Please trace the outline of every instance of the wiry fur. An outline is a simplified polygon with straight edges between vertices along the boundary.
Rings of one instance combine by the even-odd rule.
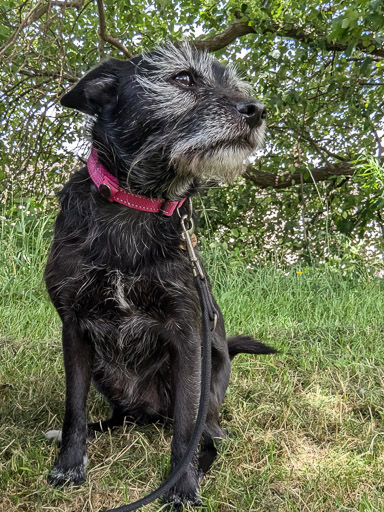
[[[134,210],[103,199],[84,168],[74,174],[60,194],[61,210],[56,221],[55,236],[45,274],[48,291],[63,323],[63,346],[66,377],[66,406],[60,455],[48,479],[56,486],[66,482],[81,483],[85,477],[86,436],[95,430],[103,430],[122,424],[125,418],[142,424],[158,420],[174,419],[171,464],[175,466],[184,453],[194,424],[200,389],[200,359],[201,313],[187,254],[180,246],[182,242],[179,218],[176,214],[171,217]],[[247,95],[249,88],[237,78],[233,69],[223,67],[206,53],[199,53],[192,46],[185,44],[177,47],[170,45],[126,62],[110,59],[88,73],[61,101],[64,105],[94,116],[92,138],[102,163],[119,181],[120,185],[136,193],[171,200],[192,195],[207,178],[227,179],[242,173],[244,160],[260,143],[264,132],[263,106]],[[230,359],[239,352],[266,353],[273,350],[249,338],[239,337],[226,341],[223,318],[217,305],[219,318],[213,341],[211,399],[201,450],[167,497],[176,509],[184,503],[199,503],[198,479],[209,467],[216,454],[216,442],[225,436],[219,424],[219,413],[230,375]],[[112,406],[112,417],[108,420],[86,426],[85,405],[91,380]],[[177,77],[179,73],[188,73],[195,85],[186,87]],[[51,438],[61,435],[56,431],[48,433]],[[180,214],[187,212],[184,204]]]

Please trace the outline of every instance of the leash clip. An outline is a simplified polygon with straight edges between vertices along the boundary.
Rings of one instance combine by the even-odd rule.
[[[194,231],[194,224],[193,220],[191,216],[185,213],[180,219],[182,230],[182,237],[185,242],[192,268],[194,276],[199,276],[203,280],[205,279],[205,275],[199,260],[196,254],[191,237]]]
[[[192,237],[195,238],[194,233],[194,224],[192,216],[192,202],[189,197],[188,204],[188,213],[181,216],[179,212],[182,231],[182,239],[185,241],[194,276],[199,276],[201,280],[205,280],[205,275],[203,269],[194,249],[194,245],[196,245],[196,240],[193,244]]]
[[[213,304],[205,274],[202,266],[194,248],[196,244],[196,238],[194,234],[194,224],[192,216],[192,203],[189,198],[188,205],[188,213],[180,217],[182,232],[182,239],[184,240],[191,264],[194,277],[200,277],[200,285],[197,280],[195,283],[196,287],[201,291],[199,292],[202,311],[203,309],[203,302],[208,309],[208,315],[209,319],[212,323],[211,331],[215,330],[217,325],[218,315]]]

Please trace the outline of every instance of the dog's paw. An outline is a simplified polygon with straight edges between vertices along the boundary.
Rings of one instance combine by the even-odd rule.
[[[165,507],[160,509],[164,512],[192,512],[190,511],[199,512],[207,512],[207,510],[206,509],[202,507],[202,503],[198,502],[199,503],[191,504],[193,505],[186,503],[172,503],[174,504],[168,503]]]
[[[52,469],[48,477],[48,482],[51,486],[56,487],[66,486],[71,485],[80,485],[85,482],[86,477],[86,473],[85,464],[63,468],[60,464],[56,464]]]
[[[185,494],[178,493],[178,492],[174,490],[169,492],[165,497],[164,495],[163,501],[167,504],[164,510],[168,512],[180,512],[186,510],[195,510],[196,507],[200,507],[197,509],[201,511],[204,509],[200,508],[203,503],[200,497],[199,490],[193,493]]]
[[[45,438],[49,440],[53,440],[60,444],[61,444],[62,438],[62,431],[61,429],[59,430],[50,430],[46,432],[45,433]]]

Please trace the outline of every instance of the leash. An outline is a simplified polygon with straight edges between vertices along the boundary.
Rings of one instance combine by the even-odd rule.
[[[190,261],[194,277],[193,279],[199,298],[202,316],[201,373],[201,390],[198,410],[195,427],[185,453],[182,458],[166,480],[153,492],[141,499],[132,503],[104,511],[105,512],[128,512],[136,510],[160,498],[170,490],[179,479],[187,466],[191,461],[197,449],[202,436],[206,421],[210,396],[211,372],[212,334],[216,327],[217,321],[217,315],[208,286],[207,280],[202,267],[194,249],[195,242],[192,241],[194,228],[192,216],[192,204],[189,198],[188,203],[189,209],[188,213],[180,217],[182,231],[182,235]]]

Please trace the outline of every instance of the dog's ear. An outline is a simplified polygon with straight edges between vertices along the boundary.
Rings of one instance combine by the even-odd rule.
[[[62,106],[75,109],[87,114],[92,115],[99,113],[104,105],[110,105],[117,101],[117,95],[120,71],[127,62],[122,61],[110,58],[89,72],[67,93],[60,100]]]

